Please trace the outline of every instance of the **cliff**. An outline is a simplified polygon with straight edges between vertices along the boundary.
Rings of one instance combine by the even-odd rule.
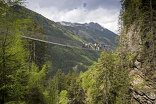
[[[130,52],[135,55],[135,57],[129,68],[130,70],[129,74],[131,81],[130,80],[131,85],[130,89],[131,97],[131,103],[134,104],[156,104],[156,64],[155,66],[156,58],[155,54],[156,47],[155,49],[156,39],[155,34],[156,30],[155,26],[156,26],[155,22],[156,20],[155,18],[156,14],[156,7],[155,9],[156,2],[153,0],[146,1],[144,0],[137,1],[135,0],[130,1],[126,0],[122,1],[121,19],[121,35],[119,41],[120,39],[120,47],[117,49]]]

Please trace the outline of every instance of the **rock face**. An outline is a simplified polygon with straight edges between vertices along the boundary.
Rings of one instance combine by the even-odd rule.
[[[131,79],[131,86],[130,91],[131,89],[132,102],[130,103],[135,104],[156,104],[156,83],[154,82],[152,82],[148,80],[147,81],[144,74],[141,70],[141,68],[134,68],[134,69],[130,71],[129,75]],[[139,64],[138,66],[140,67]]]
[[[133,25],[129,27],[129,29],[124,31],[122,35],[121,33],[120,42],[121,48],[120,46],[121,49],[119,50],[123,50],[127,51],[127,50],[132,52],[140,50],[141,45],[142,43],[141,44],[141,39],[140,35],[138,35],[140,31],[140,27],[136,24]]]
[[[132,25],[128,31],[127,33],[128,39],[128,44],[129,50],[136,51],[136,50],[140,50],[141,40],[140,35],[138,35],[140,31],[140,27],[135,24],[136,25]]]
[[[134,88],[130,89],[132,90],[132,93],[131,93],[134,100],[135,101],[131,103],[134,104],[134,102],[138,102],[140,104],[156,104],[156,90],[151,86],[144,86],[144,87],[136,89]]]
[[[142,63],[139,60],[139,54],[137,54],[133,64],[134,64],[129,74],[129,75],[131,79],[131,89],[130,87],[131,93],[131,98],[132,96],[131,104],[156,104],[156,81],[152,80],[150,80],[145,74],[143,70],[147,70],[142,67]],[[129,50],[133,52],[138,51],[136,50],[141,50],[141,44],[142,46],[140,35],[139,36],[140,29],[139,25],[134,24],[124,33],[127,35],[122,35],[122,37],[121,38],[123,47],[121,47],[122,49]],[[156,75],[156,74],[155,72],[150,72],[155,74],[152,74],[155,75]],[[152,79],[152,77],[151,75],[151,79]]]

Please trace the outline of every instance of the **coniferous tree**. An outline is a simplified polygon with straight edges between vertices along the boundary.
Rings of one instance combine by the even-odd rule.
[[[1,1],[0,2],[1,7],[0,12],[1,12],[0,17],[0,59],[0,75],[1,79],[0,84],[0,101],[2,104],[6,102],[13,101],[20,101],[23,99],[26,89],[24,86],[26,85],[27,81],[26,82],[27,74],[25,66],[26,65],[25,61],[26,57],[26,52],[23,46],[20,34],[21,34],[20,29],[20,23],[22,22],[14,17],[18,17],[18,15],[13,12],[12,11],[11,6],[13,6],[15,4],[19,4],[23,1],[22,0],[10,1],[3,0]]]
[[[129,57],[132,55],[126,54],[114,54],[103,52],[97,63],[92,66],[90,71],[87,73],[85,72],[83,77],[82,78],[82,85],[88,99],[84,99],[86,100],[86,103],[97,104],[128,104],[130,100],[129,99],[129,82],[128,69],[127,71],[129,64]]]
[[[47,72],[46,71],[46,66],[44,65],[42,69],[39,71],[39,68],[33,63],[32,62],[31,69],[29,72],[29,75],[27,87],[28,87],[26,95],[26,98],[25,99],[28,104],[45,104],[45,98],[43,94],[44,90],[43,91],[43,86],[45,82],[43,81],[45,81],[45,77]]]

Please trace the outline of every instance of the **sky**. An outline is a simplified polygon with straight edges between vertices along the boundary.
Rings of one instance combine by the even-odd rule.
[[[27,0],[26,7],[46,17],[47,18],[56,22],[67,21],[65,22],[80,23],[85,23],[94,22],[98,23],[104,27],[116,33],[118,33],[118,18],[121,6],[120,1],[121,0]]]

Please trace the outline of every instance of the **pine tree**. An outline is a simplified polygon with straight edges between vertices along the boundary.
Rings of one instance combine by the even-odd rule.
[[[91,67],[91,70],[87,77],[84,77],[83,81],[85,81],[83,84],[84,91],[85,90],[89,90],[87,92],[87,96],[90,98],[89,103],[98,104],[128,104],[129,102],[129,80],[127,67],[129,66],[129,55],[127,54],[113,54],[105,52],[103,52],[97,63]],[[84,86],[84,83],[85,84],[87,85]],[[86,74],[85,72],[84,74]]]
[[[46,66],[44,65],[42,69],[39,71],[39,68],[33,63],[32,62],[31,69],[29,72],[29,76],[28,80],[27,89],[26,97],[25,99],[28,104],[44,104],[45,102],[45,98],[43,94],[43,86],[45,82],[43,81],[45,81],[45,77],[47,72],[46,71]]]
[[[20,33],[21,35],[20,28],[20,24],[23,22],[16,18],[17,17],[19,16],[13,12],[11,6],[13,6],[15,4],[21,4],[22,0],[9,1],[5,0],[1,0],[0,3],[1,6],[0,11],[1,12],[0,17],[0,79],[0,103],[3,104],[7,102],[14,101],[21,101],[24,97],[26,91],[27,77],[26,62],[27,56],[27,52],[23,47],[22,39],[21,38]]]

